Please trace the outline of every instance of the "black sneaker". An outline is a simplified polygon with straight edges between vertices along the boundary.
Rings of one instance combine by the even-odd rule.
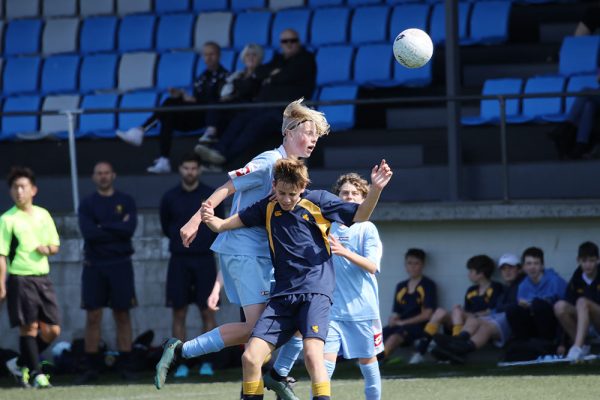
[[[465,357],[454,353],[448,349],[438,345],[436,345],[431,351],[431,353],[437,360],[442,361],[449,361],[454,364],[459,364],[461,365],[465,363]]]

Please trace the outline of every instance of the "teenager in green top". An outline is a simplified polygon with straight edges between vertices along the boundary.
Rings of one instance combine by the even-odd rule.
[[[48,377],[39,370],[39,353],[46,349],[60,333],[58,306],[53,286],[48,276],[49,270],[48,256],[59,252],[59,237],[54,223],[48,211],[43,208],[33,205],[33,199],[37,193],[34,174],[29,168],[15,167],[9,172],[8,181],[11,197],[16,205],[0,216],[0,302],[7,298],[9,318],[12,327],[19,326],[20,359],[7,361],[7,366],[23,387],[51,388]]]

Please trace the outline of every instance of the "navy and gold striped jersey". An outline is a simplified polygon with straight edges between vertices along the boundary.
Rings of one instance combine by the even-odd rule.
[[[425,276],[423,276],[412,294],[411,292],[410,294],[408,286],[409,280],[402,281],[397,285],[394,300],[393,312],[397,314],[402,320],[414,317],[420,314],[425,309],[433,309],[437,308],[437,292],[436,285],[432,280]]]
[[[244,226],[266,226],[271,257],[274,266],[275,286],[271,293],[271,297],[282,296],[291,294],[314,293],[323,294],[331,298],[335,285],[335,276],[329,243],[327,238],[332,221],[351,226],[359,204],[343,202],[336,196],[324,190],[304,191],[298,204],[290,211],[284,211],[275,200],[270,201],[268,197],[239,212],[239,216]]]
[[[565,297],[568,302],[574,305],[579,297],[584,297],[600,305],[600,274],[597,273],[595,279],[588,285],[584,280],[582,276],[583,273],[580,265],[578,267],[574,272],[568,284]]]
[[[479,285],[474,285],[468,288],[465,295],[464,304],[464,311],[472,313],[482,312],[486,310],[491,310],[495,309],[500,295],[504,291],[504,286],[498,282],[492,281],[490,285],[483,294],[479,294]]]

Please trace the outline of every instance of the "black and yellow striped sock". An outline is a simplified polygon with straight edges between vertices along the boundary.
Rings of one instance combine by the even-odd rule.
[[[330,383],[331,382],[327,381],[325,382],[313,383],[312,386],[313,400],[329,400],[331,396],[331,388]]]
[[[263,400],[264,390],[263,380],[258,380],[260,381],[243,382],[242,386],[243,398],[245,400]]]

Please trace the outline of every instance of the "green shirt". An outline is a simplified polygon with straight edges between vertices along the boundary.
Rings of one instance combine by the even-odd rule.
[[[33,206],[33,212],[29,214],[14,206],[0,217],[0,255],[6,256],[8,261],[8,273],[15,275],[44,275],[49,273],[48,257],[38,252],[36,248],[41,245],[48,246],[52,245],[59,246],[59,237],[53,220],[48,211],[38,206]]]

